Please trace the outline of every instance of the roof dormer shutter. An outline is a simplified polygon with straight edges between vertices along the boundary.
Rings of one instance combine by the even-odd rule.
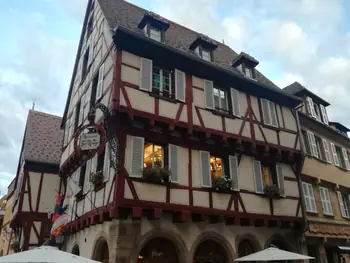
[[[308,97],[307,98],[307,106],[308,112],[312,117],[316,118],[316,114],[313,101],[312,98]]]
[[[328,119],[327,113],[325,108],[321,103],[320,107],[322,115],[322,119],[325,124],[327,125],[329,124]]]

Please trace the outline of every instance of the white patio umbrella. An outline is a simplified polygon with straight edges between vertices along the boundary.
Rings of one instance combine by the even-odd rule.
[[[0,258],[0,262],[7,263],[99,263],[99,262],[75,255],[73,254],[58,250],[58,248],[49,246],[43,246],[34,249],[1,257]]]
[[[233,260],[236,261],[242,262],[247,261],[264,261],[295,260],[300,260],[313,259],[315,258],[311,257],[300,254],[290,252],[273,247],[270,247],[266,249],[247,256],[246,256]]]

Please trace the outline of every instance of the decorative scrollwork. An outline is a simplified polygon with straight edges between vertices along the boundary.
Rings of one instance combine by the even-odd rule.
[[[112,117],[109,112],[108,107],[107,107],[103,104],[98,102],[92,107],[92,111],[96,111],[97,109],[101,110],[104,116],[104,127],[106,131],[107,138],[107,142],[109,146],[109,152],[110,166],[114,168],[115,172],[117,172],[117,166],[119,158],[118,149],[118,144],[117,139],[115,135],[115,128],[113,124]]]

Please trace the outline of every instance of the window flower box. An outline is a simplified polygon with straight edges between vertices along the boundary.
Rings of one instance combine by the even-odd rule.
[[[272,198],[279,198],[280,196],[280,191],[278,186],[276,185],[266,185],[264,188],[264,193],[267,197]]]
[[[169,168],[165,167],[147,167],[142,170],[142,176],[145,181],[153,183],[159,183],[157,184],[164,183],[162,184],[171,182],[170,181],[171,171]]]
[[[11,244],[11,248],[15,253],[20,252],[20,245],[19,241],[16,241]]]
[[[96,186],[100,186],[103,182],[103,170],[99,170],[99,171],[94,172],[96,173],[91,173],[90,178],[90,182],[91,182]]]
[[[233,183],[231,179],[225,176],[221,176],[223,177],[215,177],[217,178],[213,179],[212,186],[216,191],[223,192],[229,192],[233,190]]]

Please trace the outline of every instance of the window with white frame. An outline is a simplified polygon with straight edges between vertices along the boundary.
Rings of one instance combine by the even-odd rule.
[[[211,52],[211,51],[204,48],[200,45],[195,49],[195,51],[198,55],[200,57],[204,60],[209,62],[212,61]]]
[[[153,85],[153,92],[155,92],[161,95],[168,97],[175,93],[173,92],[172,91],[172,72],[168,70],[163,69],[154,66],[153,69],[152,81]]]
[[[316,213],[317,213],[317,209],[314,195],[313,188],[312,184],[307,183],[303,182],[302,184],[303,194],[305,202],[306,210],[307,212]]]
[[[349,218],[349,195],[342,193],[339,191],[338,190],[337,194],[342,217],[347,218]]]
[[[177,183],[179,179],[179,172],[178,174],[179,166],[179,147],[175,145],[170,144],[166,147],[163,145],[158,144],[153,142],[145,141],[145,139],[141,137],[130,137],[130,140],[128,139],[131,145],[130,150],[130,158],[127,162],[127,166],[131,177],[142,177],[145,168],[154,168],[156,167],[161,168],[168,167],[171,171],[171,181]]]
[[[214,99],[214,103],[215,109],[225,111],[229,111],[228,102],[228,100],[227,91],[223,89],[216,87],[214,87],[213,92]]]
[[[321,122],[327,125],[329,124],[327,113],[325,106],[321,104],[314,103],[313,99],[309,97],[306,98],[307,108],[308,114],[312,117]]]
[[[324,215],[333,215],[332,206],[330,198],[328,189],[324,187],[319,187],[320,196],[322,204],[323,211]]]
[[[270,101],[265,99],[261,99],[261,104],[263,116],[264,122],[265,124],[270,125],[276,127],[278,126],[277,119],[277,117],[275,105],[274,103]]]
[[[302,131],[303,138],[305,145],[307,155],[308,154],[324,161],[331,163],[331,155],[329,146],[329,142],[326,140],[314,135],[314,133],[310,131]]]
[[[338,146],[333,143],[331,143],[331,147],[333,156],[334,164],[337,166],[347,170],[350,170],[350,164],[349,162],[347,150]]]
[[[245,76],[249,78],[253,78],[252,79],[254,78],[253,71],[255,69],[246,66],[245,69]]]
[[[144,28],[144,31],[146,35],[147,36],[152,39],[156,41],[161,42],[162,40],[162,30],[159,29],[151,26],[150,25],[146,25]]]

